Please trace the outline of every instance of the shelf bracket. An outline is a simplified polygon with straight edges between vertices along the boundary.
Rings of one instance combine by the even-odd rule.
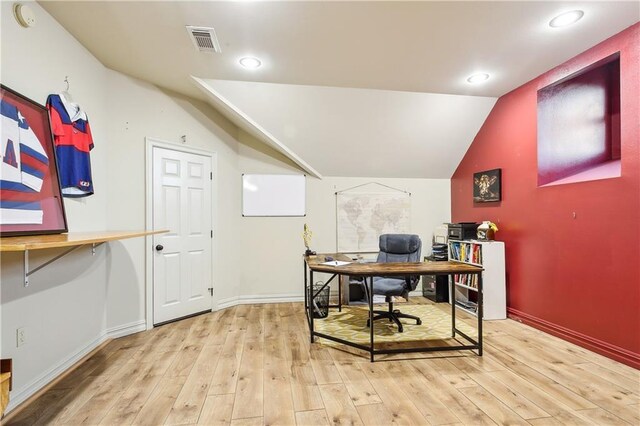
[[[24,262],[23,260],[24,268],[24,287],[29,287],[29,278],[32,274],[54,262],[83,246],[78,244],[78,246],[74,246],[47,261],[29,271],[29,251],[27,248],[24,252]],[[95,246],[94,249],[95,252]]]
[[[96,248],[104,244],[106,242],[102,242],[98,243],[92,243],[92,255],[95,256],[96,252]]]

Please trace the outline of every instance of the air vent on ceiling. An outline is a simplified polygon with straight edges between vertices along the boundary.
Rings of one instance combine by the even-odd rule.
[[[220,53],[221,51],[220,45],[216,36],[214,28],[190,26],[186,26],[188,32],[197,50],[200,51],[214,53]]]

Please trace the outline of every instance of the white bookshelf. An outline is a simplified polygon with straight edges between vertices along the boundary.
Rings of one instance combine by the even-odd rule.
[[[483,320],[489,320],[506,319],[506,290],[505,267],[505,252],[504,243],[499,241],[449,240],[449,260],[468,264],[479,265],[484,268],[483,277]],[[450,294],[450,301],[456,300],[456,307],[473,315],[477,315],[474,302],[477,298],[477,279],[470,275],[457,275],[449,278],[453,281],[454,297]]]

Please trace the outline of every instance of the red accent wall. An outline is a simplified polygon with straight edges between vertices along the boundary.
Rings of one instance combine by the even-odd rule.
[[[640,369],[640,48],[640,22],[627,29],[509,93],[499,99],[452,177],[452,218],[453,222],[492,220],[500,227],[495,237],[506,244],[507,300],[510,316]],[[546,187],[537,187],[537,90],[619,51],[620,55],[622,177]],[[473,172],[502,167],[502,202],[474,205],[472,198]]]

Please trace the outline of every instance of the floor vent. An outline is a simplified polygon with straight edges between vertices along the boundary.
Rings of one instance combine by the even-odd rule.
[[[220,45],[215,32],[214,28],[190,26],[186,26],[187,30],[194,45],[198,51],[214,53],[220,53],[221,51]]]

